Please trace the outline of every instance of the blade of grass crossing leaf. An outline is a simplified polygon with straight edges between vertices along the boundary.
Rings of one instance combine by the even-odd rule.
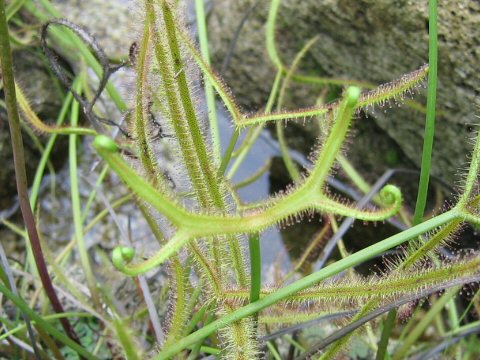
[[[429,0],[429,66],[428,81],[427,110],[423,149],[420,179],[414,218],[414,226],[422,221],[426,202],[431,164],[431,160],[434,136],[435,124],[435,117],[437,82],[438,54],[437,33],[437,0]]]
[[[437,22],[437,0],[429,0],[429,63],[428,82],[427,109],[422,157],[420,178],[416,203],[415,208],[413,224],[416,225],[422,222],[427,198],[429,182],[434,135],[435,125],[436,95],[437,88],[438,58],[438,45]],[[384,329],[378,351],[377,360],[384,359],[383,353],[385,354],[392,327],[386,322]],[[391,321],[396,315],[396,310],[394,309],[389,313],[387,321]]]
[[[169,358],[188,346],[197,342],[219,329],[224,327],[233,322],[251,315],[263,309],[280,301],[290,295],[307,288],[327,278],[376,256],[388,250],[437,227],[458,217],[460,214],[454,209],[442,214],[423,223],[399,233],[355,253],[295,282],[284,287],[255,302],[244,306],[220,319],[213,322],[184,338],[168,348],[163,349],[154,359],[159,360]]]

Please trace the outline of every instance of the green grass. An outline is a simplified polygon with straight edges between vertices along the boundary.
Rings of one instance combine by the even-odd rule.
[[[435,254],[466,223],[479,226],[477,180],[480,161],[480,139],[476,143],[462,191],[454,207],[423,222],[434,137],[435,103],[437,68],[436,1],[430,1],[430,64],[378,88],[360,81],[307,77],[301,74],[302,60],[317,39],[310,39],[288,67],[276,50],[275,28],[281,1],[272,0],[266,26],[266,47],[277,73],[264,111],[245,115],[219,76],[210,67],[205,10],[202,1],[196,1],[200,53],[187,34],[173,1],[145,0],[139,10],[143,26],[139,35],[134,100],[126,118],[129,136],[110,137],[110,126],[97,123],[94,128],[78,127],[80,105],[67,94],[55,125],[45,125],[31,109],[26,95],[13,79],[9,57],[10,40],[17,45],[16,26],[7,34],[7,20],[21,24],[20,10],[30,13],[40,23],[62,15],[47,1],[10,1],[5,14],[5,1],[0,0],[0,51],[3,79],[18,177],[23,180],[19,109],[25,123],[48,137],[28,203],[25,184],[19,183],[19,192],[26,200],[21,208],[28,232],[7,221],[3,223],[24,238],[28,255],[25,264],[10,261],[0,271],[1,304],[18,310],[14,316],[2,316],[1,340],[9,340],[19,358],[26,358],[30,347],[37,358],[71,359],[74,354],[87,359],[119,355],[129,359],[195,359],[207,354],[229,359],[255,359],[265,350],[268,358],[281,359],[283,355],[279,340],[262,342],[261,334],[275,331],[277,326],[291,326],[323,315],[355,310],[350,320],[342,324],[328,323],[332,333],[328,345],[313,344],[300,331],[280,342],[300,357],[315,356],[328,360],[347,350],[355,334],[378,359],[399,359],[433,349],[436,344],[421,339],[427,327],[437,328],[442,342],[458,336],[457,342],[451,346],[456,356],[472,357],[476,338],[462,339],[478,329],[477,322],[469,322],[453,300],[462,284],[479,279],[480,261],[476,253],[460,255],[446,263]],[[360,192],[369,193],[370,186],[341,152],[356,112],[391,98],[400,98],[428,76],[428,93],[426,131],[417,206],[412,217],[403,206],[401,190],[388,184],[375,197],[376,208],[363,210],[329,194],[325,184],[337,162]],[[325,267],[308,275],[298,272],[312,251],[310,247],[287,275],[289,279],[267,287],[262,283],[260,233],[275,226],[286,226],[316,212],[330,219],[321,232],[337,231],[335,216],[375,222],[388,219],[399,212],[415,225],[349,255],[340,242],[341,259],[334,259]],[[237,186],[229,183],[267,123],[275,123],[283,158],[293,182],[288,191],[252,204],[243,203],[236,190],[246,184],[254,184],[266,167]],[[70,243],[54,248],[38,229],[42,221],[40,185],[56,139],[63,134],[69,137],[68,149],[71,208],[73,223]],[[321,123],[323,143],[315,150],[310,171],[303,176],[291,159],[283,131],[284,123],[314,116]],[[76,48],[80,72],[72,83],[76,92],[92,100],[86,69],[90,68],[101,78],[102,68],[88,46],[64,25],[50,24],[47,38],[66,52]],[[334,102],[290,111],[282,111],[284,99],[293,81],[306,84],[346,86],[342,96]],[[143,216],[158,251],[147,250],[147,256],[141,255],[134,230],[126,236],[120,225],[120,206],[131,202]],[[425,311],[419,306],[405,325],[396,324],[396,311],[389,311],[382,330],[367,325],[366,336],[357,332],[361,325],[406,302],[428,296],[432,303]],[[85,135],[103,164],[88,175],[96,184],[87,195],[81,195],[79,165],[82,160],[79,138]],[[403,244],[405,251],[394,263],[388,263],[384,275],[361,278],[354,268]],[[188,191],[172,188],[157,156],[158,141],[167,146],[189,187]],[[107,217],[117,225],[116,247],[110,251],[102,242],[87,249],[86,235]],[[232,118],[234,130],[225,154],[221,154],[215,99],[222,101]],[[203,120],[185,67],[197,66],[203,78],[208,109],[208,127]],[[111,103],[124,114],[129,108],[111,83],[106,88]],[[170,137],[155,138],[152,114],[168,132]],[[160,288],[153,280],[159,269],[163,274]],[[13,292],[9,276],[17,281],[18,295]],[[68,275],[71,266],[79,270],[79,278]],[[444,296],[430,295],[437,289],[447,289]],[[470,302],[470,311],[480,312],[477,302]],[[108,190],[116,182],[113,201]],[[78,310],[66,313],[61,305]],[[403,334],[391,331],[401,325]],[[335,277],[345,271],[345,279]],[[47,284],[45,294],[39,284]],[[0,341],[0,352],[6,348]],[[30,322],[34,330],[27,331]]]

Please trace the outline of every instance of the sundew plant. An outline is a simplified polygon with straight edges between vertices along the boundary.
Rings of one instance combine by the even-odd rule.
[[[117,70],[86,30],[60,18],[48,0],[40,1],[42,8],[29,1],[12,1],[6,9],[12,18],[21,7],[43,22],[40,42],[56,76],[71,92],[65,99],[65,113],[56,125],[47,125],[32,111],[27,97],[13,78],[4,0],[0,0],[2,78],[15,155],[20,204],[27,231],[18,230],[28,241],[27,270],[42,283],[47,299],[38,300],[41,306],[50,303],[52,310],[46,311],[21,287],[17,289],[15,276],[21,277],[4,258],[2,264],[0,291],[17,309],[15,319],[2,318],[2,341],[9,340],[25,358],[71,358],[72,353],[87,359],[97,359],[104,350],[114,359],[193,359],[208,355],[230,359],[282,358],[281,351],[271,340],[273,330],[325,316],[344,319],[332,326],[333,333],[308,349],[290,336],[291,357],[332,359],[347,351],[353,334],[366,323],[368,340],[378,359],[400,359],[416,351],[436,350],[430,343],[412,347],[432,320],[443,322],[440,312],[449,304],[449,329],[442,325],[445,339],[458,339],[478,330],[478,321],[463,326],[452,300],[463,285],[479,281],[480,259],[475,251],[444,259],[439,252],[465,224],[479,225],[477,182],[480,152],[480,141],[476,140],[457,203],[441,214],[422,222],[430,163],[432,132],[426,131],[421,182],[413,226],[353,254],[344,256],[305,276],[291,276],[311,252],[309,247],[284,283],[262,286],[259,235],[273,226],[286,226],[317,213],[329,217],[334,224],[341,216],[369,222],[385,221],[402,210],[402,192],[396,185],[385,185],[374,198],[375,206],[365,208],[330,193],[326,182],[335,166],[349,163],[341,153],[352,122],[363,109],[386,106],[390,101],[400,102],[428,80],[427,130],[435,117],[436,65],[436,1],[430,1],[430,62],[397,79],[369,90],[346,84],[340,99],[331,103],[283,112],[282,100],[289,83],[294,80],[302,58],[317,39],[309,40],[290,66],[284,64],[275,47],[275,20],[281,0],[272,0],[267,25],[267,50],[278,72],[265,110],[249,114],[242,112],[223,80],[209,65],[203,1],[196,1],[200,44],[200,52],[185,28],[178,3],[168,0],[137,1],[139,36],[130,49],[129,64],[136,70],[135,90],[131,104],[124,104],[107,78]],[[136,283],[143,308],[126,314],[94,271],[82,237],[89,227],[82,212],[88,211],[88,203],[80,207],[76,174],[76,137],[93,137],[93,147],[104,165],[97,181],[99,185],[109,173],[120,178],[131,194],[114,202],[100,216],[115,216],[115,208],[127,201],[135,201],[159,244],[158,252],[138,255],[131,243],[123,243],[112,250],[111,261],[103,257],[102,265]],[[38,233],[32,212],[36,200],[26,198],[18,108],[25,123],[42,135],[68,135],[75,234],[70,249],[64,249],[56,260]],[[276,124],[284,160],[293,181],[288,190],[256,203],[243,203],[230,179],[265,124]],[[312,153],[310,166],[301,172],[292,161],[284,144],[283,126],[315,118],[321,125],[322,133]],[[59,64],[48,44],[57,42],[77,48],[84,68],[92,68],[101,78],[97,92],[90,91],[84,70],[71,80]],[[412,331],[389,345],[398,307],[415,307],[416,301],[430,295],[432,306],[418,324],[407,323]],[[402,254],[388,264],[384,273],[361,278],[353,268],[402,244]],[[187,185],[178,190],[163,170],[156,150],[160,142],[167,144]],[[221,152],[214,100],[218,97],[230,114],[234,131],[226,152]],[[84,294],[61,272],[73,247],[78,254],[88,289]],[[104,119],[94,105],[104,87],[125,119]],[[162,294],[151,294],[148,281],[159,268],[168,274]],[[200,108],[194,81],[198,76],[202,78],[209,109],[207,122]],[[59,290],[76,298],[82,312],[67,312],[58,296]],[[83,317],[98,325],[98,332],[82,332]],[[83,128],[77,125],[79,110],[83,111],[92,126]],[[376,331],[368,322],[388,313]],[[157,311],[168,301],[165,317],[160,319]],[[68,111],[72,124],[60,125]],[[58,327],[51,324],[56,318],[62,319]],[[328,79],[311,78],[328,85]],[[16,340],[28,345],[28,351],[21,347]],[[48,159],[48,146],[43,155]]]

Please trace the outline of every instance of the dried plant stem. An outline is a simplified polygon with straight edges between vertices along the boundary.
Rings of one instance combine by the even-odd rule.
[[[15,85],[12,65],[12,61],[8,30],[6,17],[4,0],[0,0],[0,56],[4,91],[10,130],[14,160],[15,175],[18,195],[18,199],[22,215],[27,231],[34,258],[42,284],[55,312],[60,313],[64,312],[63,308],[56,294],[51,281],[44,258],[34,218],[28,196],[28,191],[23,144],[18,110],[16,100]],[[79,344],[79,340],[69,322],[65,317],[60,320],[65,331],[71,339]]]

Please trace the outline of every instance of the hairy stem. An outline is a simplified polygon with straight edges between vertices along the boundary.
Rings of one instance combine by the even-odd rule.
[[[211,323],[199,330],[181,340],[173,346],[162,350],[154,359],[156,360],[167,359],[189,346],[193,344],[219,329],[281,301],[287,297],[314,285],[323,280],[337,274],[342,271],[357,265],[409,240],[418,236],[459,216],[458,212],[453,209],[445,213],[416,226],[388,238],[364,249],[320,270],[278,290],[262,299],[247,305]]]

